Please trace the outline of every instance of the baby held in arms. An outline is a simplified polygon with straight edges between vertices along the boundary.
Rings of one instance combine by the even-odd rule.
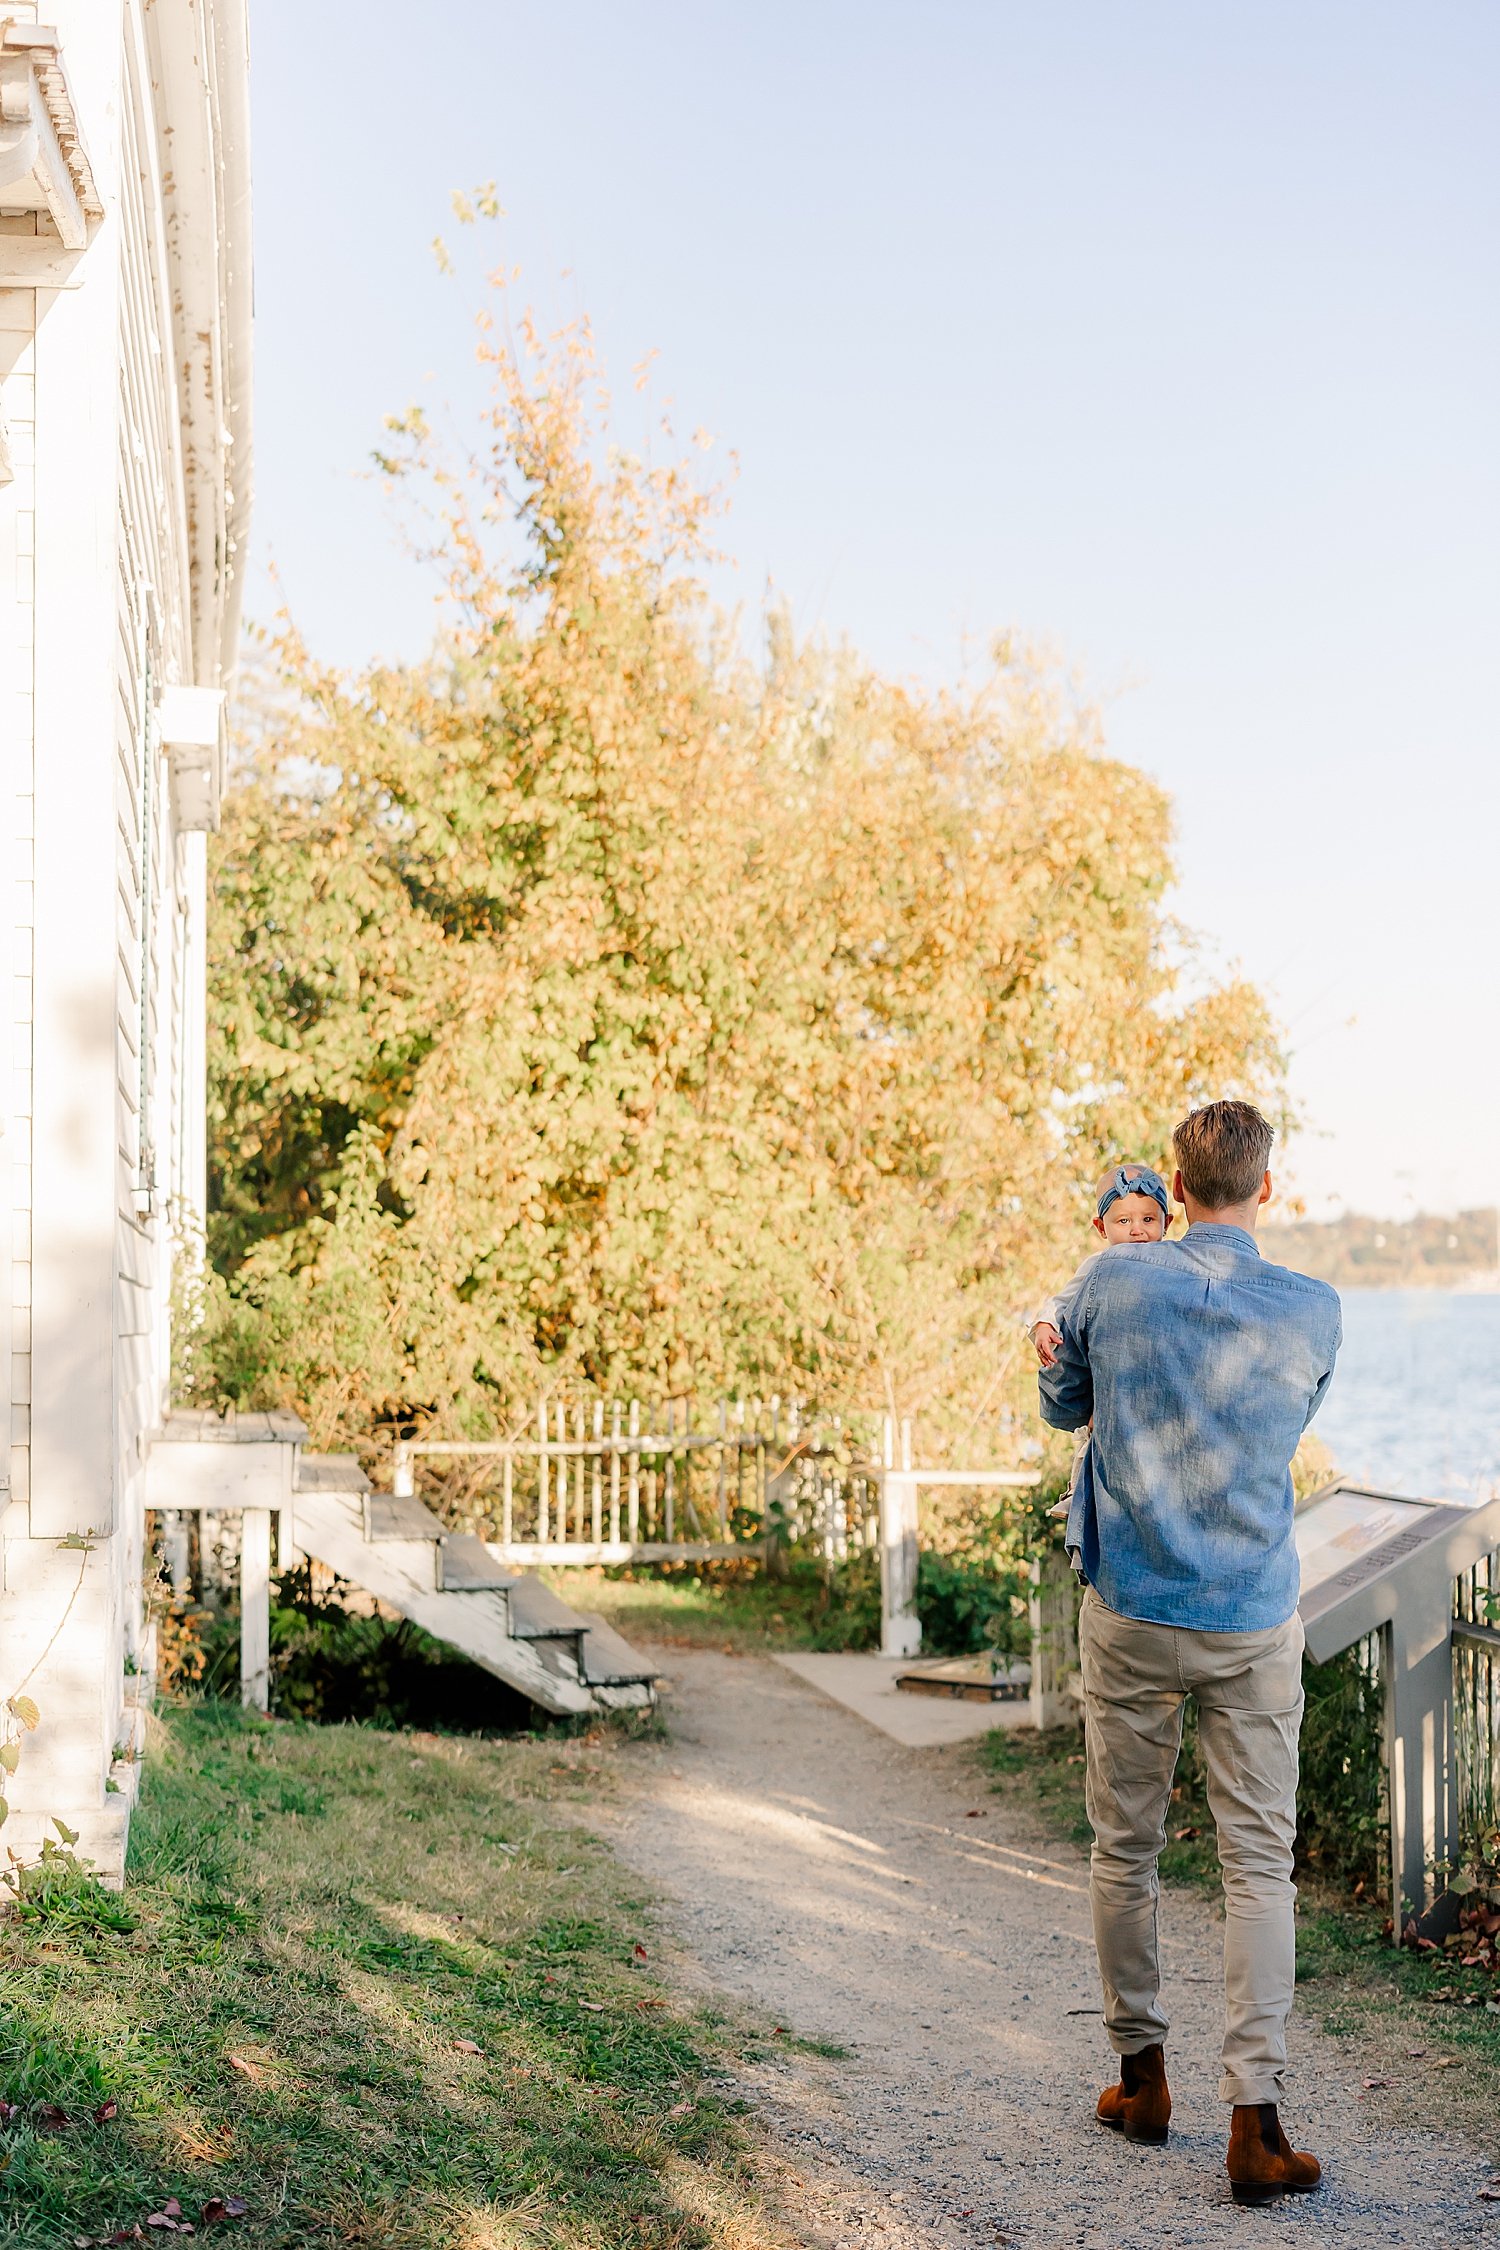
[[[1111,1169],[1098,1183],[1096,1213],[1091,1223],[1103,1246],[1083,1259],[1063,1291],[1045,1300],[1027,1323],[1027,1330],[1043,1368],[1054,1365],[1061,1339],[1058,1325],[1061,1300],[1096,1260],[1121,1245],[1162,1241],[1172,1222],[1168,1191],[1160,1174],[1142,1162],[1130,1162]],[[1050,1514],[1067,1515],[1072,1491],[1089,1432],[1080,1431],[1068,1491]]]
[[[1026,1325],[1042,1367],[1054,1365],[1060,1338],[1057,1322],[1060,1298],[1085,1274],[1095,1260],[1117,1245],[1161,1241],[1171,1223],[1168,1190],[1160,1174],[1142,1162],[1130,1162],[1111,1169],[1098,1183],[1096,1215],[1091,1223],[1103,1246],[1084,1257],[1064,1290],[1045,1300]]]

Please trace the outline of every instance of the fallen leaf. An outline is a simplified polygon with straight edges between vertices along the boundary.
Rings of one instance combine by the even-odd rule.
[[[481,2056],[484,2051],[477,2043],[469,2039],[460,2038],[452,2040],[451,2044],[455,2051],[466,2054],[477,2056]]]
[[[72,2121],[62,2108],[53,2104],[44,2104],[36,2112],[37,2131],[47,2133],[59,2132],[68,2128]]]
[[[110,2098],[97,2107],[94,2113],[94,2122],[101,2125],[115,2120],[118,2115],[118,2099]]]
[[[1392,2081],[1384,2077],[1370,2077],[1363,2080],[1363,2085],[1366,2090],[1371,2090],[1387,2088],[1391,2085]]]
[[[17,2115],[19,2106],[6,2100],[0,2099],[0,2125],[9,2124]]]
[[[965,1819],[975,1819],[987,1817],[987,1811],[977,1808],[966,1811],[964,1815]]]
[[[673,2117],[679,2117],[691,2114],[694,2105],[689,2101],[683,2101],[671,2106],[667,2114]]]
[[[1432,2064],[1432,2069],[1449,2069],[1457,2066],[1457,2057],[1437,2057]]]
[[[228,2065],[236,2072],[249,2078],[254,2082],[259,2082],[265,2075],[263,2067],[235,2054],[229,2054],[226,2058]]]
[[[1195,1839],[1201,1834],[1199,1826],[1190,1824],[1174,1831],[1174,1840],[1190,1840]]]
[[[1420,2047],[1413,2049],[1405,2050],[1407,2059],[1423,2059],[1427,2053],[1426,2047]]]
[[[113,2244],[144,2240],[144,2234],[142,2229],[138,2224],[127,2228],[122,2228],[118,2230],[108,2238],[108,2243]]]
[[[636,1942],[633,1947],[633,1958],[638,1961],[645,1961],[648,1957],[647,1950],[641,1942]]]
[[[636,2004],[638,2009],[643,2011],[663,2008],[666,2004],[664,2000],[659,1998],[637,2000]]]
[[[200,2223],[205,2226],[244,2216],[248,2207],[243,2198],[215,2196],[204,2203],[200,2211]]]
[[[580,2000],[578,2004],[580,2008],[589,2012],[605,2013],[605,2004],[584,2000]]]
[[[1482,2200],[1500,2202],[1500,2175],[1495,2175],[1490,2178],[1486,2185],[1478,2190],[1478,2197]]]

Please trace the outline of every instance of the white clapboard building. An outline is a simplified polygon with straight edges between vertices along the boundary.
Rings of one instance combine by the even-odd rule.
[[[250,270],[246,0],[0,0],[0,759],[3,763],[4,1139],[12,1216],[0,1233],[0,1300],[8,1326],[9,1418],[0,1420],[4,1584],[0,1586],[0,1734],[20,1744],[0,1843],[29,1856],[60,1819],[107,1877],[118,1878],[134,1777],[148,1639],[144,1620],[143,1479],[151,1435],[166,1415],[173,1231],[204,1206],[205,831],[216,825],[224,761],[223,693],[234,658],[249,490]]]
[[[581,1617],[506,1553],[440,1523],[405,1481],[374,1494],[354,1458],[309,1456],[295,1415],[173,1412],[170,1377],[173,1258],[206,1209],[204,1068],[206,833],[217,826],[249,496],[250,258],[245,0],[43,0],[46,12],[0,0],[0,744],[5,796],[0,984],[11,1218],[0,1230],[0,1301],[9,1325],[9,1418],[0,1417],[0,1842],[26,1862],[61,1828],[109,1881],[120,1880],[153,1665],[147,1521],[180,1559],[192,1515],[229,1523],[240,1558],[243,1700],[267,1706],[271,1561],[307,1556],[447,1642],[544,1709],[573,1715],[652,1702],[652,1668],[599,1619]]]

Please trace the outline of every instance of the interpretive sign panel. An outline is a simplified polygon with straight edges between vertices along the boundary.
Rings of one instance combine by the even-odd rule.
[[[1390,1620],[1399,1591],[1430,1575],[1423,1561],[1437,1564],[1437,1577],[1444,1585],[1442,1613],[1433,1619],[1434,1628],[1443,1633],[1452,1608],[1443,1577],[1445,1541],[1473,1526],[1475,1511],[1339,1483],[1311,1495],[1297,1514],[1296,1540],[1301,1561],[1301,1612],[1311,1656],[1322,1662]]]

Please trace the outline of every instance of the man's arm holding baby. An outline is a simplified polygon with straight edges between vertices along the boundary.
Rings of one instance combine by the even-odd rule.
[[[1043,1420],[1053,1428],[1070,1431],[1084,1428],[1091,1422],[1094,1409],[1093,1380],[1087,1352],[1088,1269],[1095,1261],[1089,1258],[1057,1301],[1056,1347],[1051,1361],[1044,1360],[1039,1370],[1040,1408]]]

